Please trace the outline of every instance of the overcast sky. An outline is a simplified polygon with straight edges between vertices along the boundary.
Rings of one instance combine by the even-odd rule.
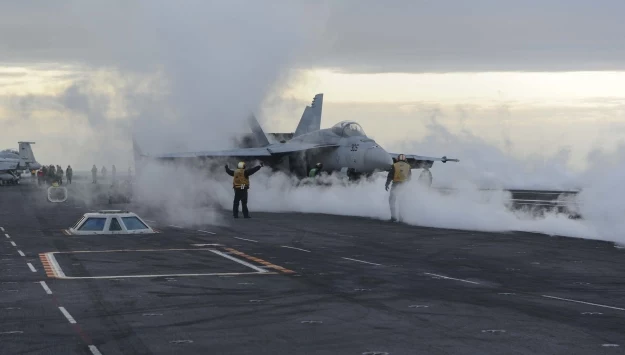
[[[309,1],[110,1],[0,1],[0,148],[17,148],[17,140],[35,140],[34,153],[42,163],[90,167],[92,163],[125,166],[131,161],[131,139],[133,131],[146,151],[217,149],[231,144],[230,135],[247,130],[244,120],[250,110],[257,111],[268,131],[294,129],[304,107],[316,92],[325,92],[323,125],[328,126],[341,119],[359,119],[367,132],[386,146],[396,147],[427,136],[432,117],[454,134],[469,134],[520,156],[558,153],[561,149],[572,148],[578,164],[597,145],[614,146],[625,134],[625,26],[623,1],[544,0],[540,1],[375,1],[363,0]],[[427,154],[444,155],[428,148]],[[461,146],[449,150],[462,153]]]

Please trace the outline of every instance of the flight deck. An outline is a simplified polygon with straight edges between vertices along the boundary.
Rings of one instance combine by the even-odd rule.
[[[45,203],[45,189],[24,185],[0,189],[0,354],[478,354],[625,354],[625,274],[624,251],[607,242],[515,232],[497,233],[418,227],[366,218],[315,214],[254,213],[252,219],[233,220],[225,210],[221,225],[183,225],[130,204],[122,207],[137,213],[159,233],[127,235],[69,235],[65,232],[85,213],[112,208],[106,204],[87,206],[71,198],[62,203]]]

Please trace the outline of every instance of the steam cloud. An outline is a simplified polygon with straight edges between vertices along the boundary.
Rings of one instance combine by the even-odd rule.
[[[480,175],[478,171],[471,174],[444,177],[458,189],[450,195],[426,188],[413,181],[405,187],[399,205],[404,222],[412,225],[495,232],[523,231],[570,237],[596,239],[625,243],[623,215],[625,211],[622,201],[625,196],[625,191],[620,185],[624,176],[623,170],[617,168],[613,170],[606,169],[596,176],[591,169],[577,176],[585,186],[577,197],[578,211],[585,218],[581,220],[569,219],[566,215],[554,213],[537,216],[527,211],[511,211],[507,206],[512,195],[502,190],[480,191],[477,182],[470,179]],[[271,173],[266,167],[251,177],[251,188],[249,194],[249,211],[320,213],[353,216],[361,216],[384,220],[390,218],[388,195],[384,188],[385,174],[379,174],[369,181],[347,185],[333,177],[327,177],[327,182],[333,182],[333,186],[297,185],[293,179],[281,173]],[[203,176],[183,168],[158,166],[150,164],[147,169],[150,173],[148,178],[142,176],[137,183],[149,201],[158,202],[165,218],[172,222],[195,225],[216,224],[230,224],[233,192],[230,178],[221,167]],[[167,186],[155,182],[171,175],[175,172],[176,176],[182,176],[183,186],[177,185],[158,190],[149,186]],[[617,164],[625,164],[625,145],[612,154],[603,153]],[[469,159],[468,167],[479,165]],[[159,190],[166,198],[159,200]],[[185,185],[192,180],[193,188]],[[542,175],[548,179],[555,176]]]

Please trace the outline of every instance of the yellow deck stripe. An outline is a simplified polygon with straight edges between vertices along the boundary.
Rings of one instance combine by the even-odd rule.
[[[233,254],[238,255],[247,259],[250,260],[260,263],[267,266],[268,267],[278,270],[284,273],[294,273],[296,272],[276,265],[262,259],[251,256],[231,248],[225,248],[225,249]]]

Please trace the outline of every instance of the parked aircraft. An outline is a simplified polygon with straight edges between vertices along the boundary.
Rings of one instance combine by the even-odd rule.
[[[34,142],[18,142],[19,146],[19,152],[14,150],[8,149],[0,151],[0,185],[11,185],[18,184],[20,180],[22,171],[27,170],[32,171],[40,169],[41,165],[35,160],[30,144],[34,144]]]
[[[32,171],[37,170],[41,168],[41,164],[38,163],[35,158],[32,149],[31,144],[35,144],[35,142],[18,142],[19,147],[19,151],[7,149],[0,151],[0,159],[18,160],[17,170],[21,171],[26,170]]]
[[[306,177],[308,171],[319,162],[323,164],[323,171],[330,173],[342,172],[352,180],[381,171],[388,171],[399,153],[389,153],[376,142],[367,136],[361,126],[356,121],[342,121],[329,128],[320,129],[323,100],[323,94],[317,94],[311,105],[306,107],[295,131],[290,139],[271,143],[253,114],[249,120],[253,134],[252,141],[247,143],[249,147],[216,151],[207,151],[172,153],[157,155],[142,155],[135,143],[135,157],[144,157],[164,161],[175,161],[197,159],[234,158],[244,161],[260,161],[277,169],[288,162],[288,170],[299,177]],[[459,161],[455,159],[449,159],[444,156],[440,158],[405,154],[407,160],[413,169],[422,168],[427,170],[436,162]]]

